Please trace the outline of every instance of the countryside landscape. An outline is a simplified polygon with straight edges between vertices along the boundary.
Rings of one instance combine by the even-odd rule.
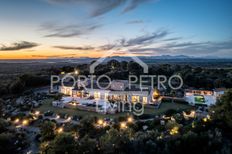
[[[221,154],[232,154],[232,38],[231,1],[227,0],[186,1],[182,0],[42,0],[29,1],[2,0],[0,4],[0,50],[0,153],[9,154],[117,154],[179,154],[186,153]]]

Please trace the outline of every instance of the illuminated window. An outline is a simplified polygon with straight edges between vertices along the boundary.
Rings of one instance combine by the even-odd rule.
[[[83,93],[82,95],[82,92],[78,91],[77,93],[76,91],[76,96],[78,97],[82,97]]]
[[[108,93],[105,93],[105,100],[109,99],[108,98]]]
[[[100,97],[100,92],[94,92],[94,97],[95,99],[99,99]]]
[[[71,95],[72,93],[71,94],[72,91],[68,88],[67,87],[65,95],[66,94],[67,95]]]
[[[135,102],[139,102],[139,96],[132,96],[132,100],[130,101]]]
[[[156,90],[158,89],[154,90],[153,95],[153,99],[158,99],[160,95],[158,90]]]
[[[146,104],[147,102],[147,97],[143,97],[143,103]]]

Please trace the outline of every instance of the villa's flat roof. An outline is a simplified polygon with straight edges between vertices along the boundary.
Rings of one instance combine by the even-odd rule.
[[[213,90],[216,92],[225,91],[227,89],[225,88],[217,88]]]
[[[208,91],[213,92],[215,90],[203,89],[185,89],[185,91]]]
[[[140,85],[131,85],[130,89],[129,87],[125,87],[127,88],[121,90],[117,90],[111,89],[111,86],[109,86],[109,87],[105,89],[106,88],[103,88],[108,86],[108,83],[99,83],[99,85],[104,89],[102,90],[117,91],[127,92],[132,91],[138,92],[140,91],[142,92],[139,86]],[[85,87],[88,89],[101,90],[101,89],[96,82],[91,85],[92,84],[90,84]],[[65,85],[63,86],[69,87],[71,87],[69,88],[73,87],[73,83],[68,82],[63,84]],[[73,90],[84,90],[84,88],[82,87],[80,87],[76,85]],[[152,88],[151,87],[147,87],[147,90],[143,90],[143,91],[150,92]],[[121,80],[115,80],[117,82]],[[61,83],[60,85],[62,86]]]
[[[224,91],[227,89],[225,88],[218,88],[214,89],[210,89],[212,90],[206,89],[185,89],[186,92],[191,91],[206,91],[215,92],[213,91],[217,92]]]

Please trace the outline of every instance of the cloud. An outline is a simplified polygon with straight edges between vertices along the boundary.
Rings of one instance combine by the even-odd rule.
[[[91,46],[80,47],[68,46],[54,46],[52,47],[66,50],[94,50],[95,48]]]
[[[223,56],[219,53],[222,51],[226,51],[225,50],[230,53],[232,53],[232,40],[226,40],[228,41],[214,42],[200,42],[194,43],[190,42],[184,43],[180,43],[170,44],[166,45],[166,48],[168,48],[174,51],[179,53],[190,54],[206,55],[217,54],[221,56]]]
[[[77,24],[67,25],[60,25],[53,23],[44,23],[46,24],[42,24],[40,30],[48,31],[46,32],[49,33],[43,36],[46,37],[59,37],[63,38],[70,37],[75,37],[77,36],[86,35],[101,27],[103,25],[97,24],[85,24],[81,25]]]
[[[9,51],[25,49],[33,48],[34,47],[39,46],[39,44],[33,42],[21,41],[19,42],[13,43],[10,45],[1,45],[0,50],[1,51]]]
[[[77,56],[77,54],[61,54],[59,55],[31,55],[32,57],[41,58],[57,59],[60,58],[73,58]]]
[[[114,50],[118,51],[122,56],[124,51],[129,51],[132,53],[140,55],[146,54],[147,55],[161,55],[165,54],[176,55],[182,55],[182,54],[190,56],[206,56],[210,55],[217,56],[217,55],[224,56],[220,54],[223,53],[225,57],[227,55],[231,56],[232,50],[232,39],[225,41],[218,41],[212,42],[208,41],[194,42],[184,42],[185,39],[181,37],[171,37],[168,35],[172,34],[167,30],[161,28],[160,30],[150,33],[138,36],[134,38],[130,38],[128,39],[124,38],[117,40],[113,43],[109,44],[104,44],[100,46],[82,46],[84,47],[78,46],[55,46],[53,47],[68,50],[91,50],[97,52],[101,52],[110,50]]]
[[[145,46],[151,44],[155,41],[161,40],[162,39],[166,37],[169,33],[167,30],[160,30],[155,32],[154,32],[150,34],[142,35],[131,39],[127,39],[123,38],[116,41],[114,42],[116,43],[107,44],[99,46],[86,46],[82,47],[78,46],[54,46],[52,47],[66,50],[89,50],[102,51],[115,50],[119,50],[123,49],[127,50],[129,48],[134,47]]]
[[[157,55],[170,54],[170,51],[162,48],[156,47],[150,47],[146,48],[134,48],[129,50],[131,53],[141,55],[146,55],[148,56]]]
[[[169,33],[167,30],[160,30],[150,34],[142,35],[134,38],[128,39],[123,38],[118,40],[113,43],[109,44],[105,44],[100,46],[83,46],[85,47],[77,46],[54,46],[52,47],[66,50],[91,50],[100,51],[117,50],[127,50],[127,49],[136,47],[137,48],[152,44],[155,42],[153,41],[158,41],[158,40],[162,41],[161,39],[165,38]]]
[[[90,13],[91,17],[96,17],[107,13],[121,6],[125,7],[124,8],[122,12],[125,13],[130,11],[136,8],[143,3],[151,1],[157,1],[155,0],[47,0],[49,3],[54,4],[74,4],[77,6],[86,8]]]
[[[132,21],[128,21],[127,24],[140,24],[145,22],[142,20],[130,20]]]
[[[90,12],[91,17],[94,17],[99,16],[111,11],[112,10],[120,6],[126,2],[128,0],[49,0],[47,1],[51,3],[62,4],[73,4],[77,6],[86,8],[86,10]]]
[[[171,38],[164,39],[161,41],[175,41],[183,39],[182,37],[175,37]]]
[[[123,13],[129,12],[130,11],[136,8],[140,5],[147,2],[152,1],[156,1],[154,0],[129,0],[129,4],[125,7],[127,8],[124,8]]]
[[[123,47],[124,46],[128,46],[143,45],[150,44],[157,40],[159,40],[166,37],[169,33],[167,30],[159,30],[159,31],[151,33],[151,34],[144,35],[131,39],[127,40],[123,39],[119,40]]]
[[[96,8],[91,12],[91,16],[94,17],[102,15],[116,8],[125,3],[125,0],[106,0],[108,1],[104,0],[96,0],[94,6],[96,6]]]
[[[82,46],[84,47],[78,46],[54,46],[52,47],[57,48],[65,50],[89,50],[102,51],[106,51],[114,49],[116,46],[115,44],[105,44],[107,45],[97,46],[96,47],[90,46]]]
[[[158,55],[169,54],[174,55],[178,55],[183,54],[181,55],[200,56],[216,56],[223,57],[230,56],[231,58],[232,48],[232,40],[226,40],[228,41],[214,42],[174,42],[166,44],[163,45],[158,47],[142,48],[136,48],[130,49],[130,52],[137,54]],[[222,54],[223,52],[223,56]]]
[[[201,46],[208,43],[204,42],[199,42],[195,43],[191,42],[183,42],[179,43],[173,42],[175,43],[170,43],[165,45],[164,47],[167,48],[181,48],[194,47]]]
[[[103,45],[99,47],[98,46],[98,50],[105,50],[103,51],[107,50],[111,50],[115,48],[116,46],[116,44],[105,44],[107,45]]]

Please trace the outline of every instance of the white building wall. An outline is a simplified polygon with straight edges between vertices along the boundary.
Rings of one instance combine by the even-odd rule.
[[[215,104],[216,102],[216,97],[215,96],[205,95],[200,95],[204,97],[205,103],[202,103],[202,105],[205,105],[210,106]],[[199,104],[195,102],[195,96],[193,95],[190,96],[185,96],[185,102],[186,100],[189,104],[194,105]]]
[[[99,89],[88,89],[86,90],[90,93],[88,94],[93,97],[96,96],[96,93],[99,93],[99,98],[97,99],[107,99],[109,95],[117,95],[125,97],[127,96],[128,101],[131,102],[132,98],[132,96],[138,96],[139,98],[139,102],[148,103],[151,101],[151,96],[152,92],[142,91],[114,91]],[[74,87],[60,86],[59,88],[59,92],[64,94],[72,96],[72,91]],[[144,97],[148,98],[146,102],[143,101],[145,100]]]
[[[61,86],[60,85],[59,92],[63,94],[72,96],[72,91],[73,87]]]

